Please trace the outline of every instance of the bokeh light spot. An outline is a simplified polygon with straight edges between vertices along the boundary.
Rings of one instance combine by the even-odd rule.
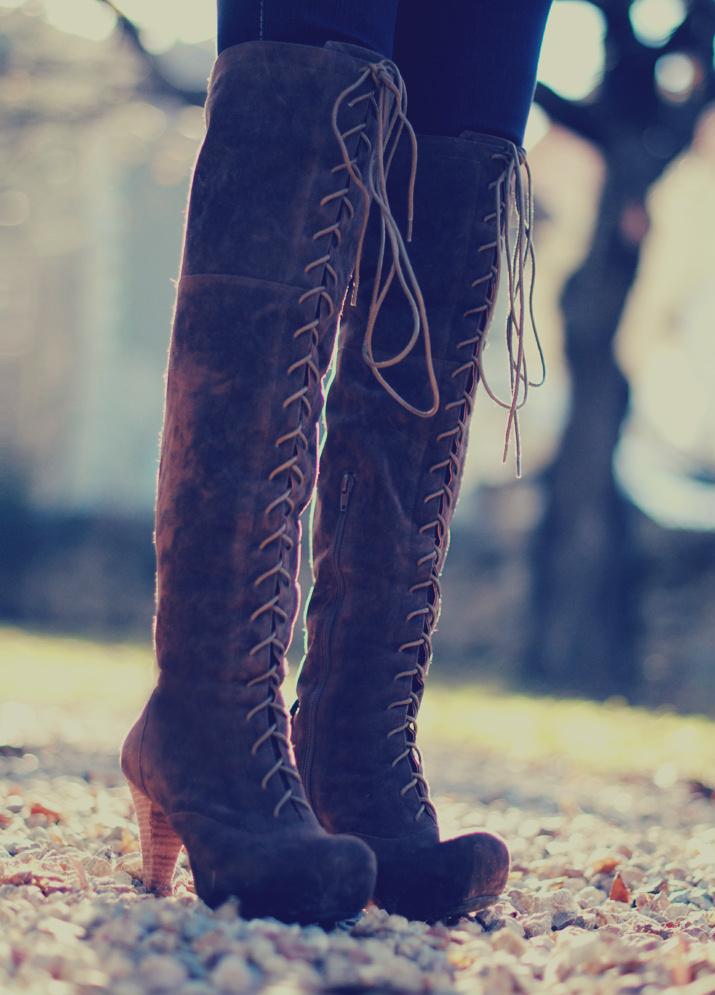
[[[636,0],[630,7],[629,16],[633,29],[638,39],[644,44],[657,47],[665,43],[674,31],[682,22],[686,13],[685,3],[681,0]]]
[[[657,62],[655,68],[656,83],[661,96],[666,100],[672,103],[680,103],[689,99],[702,74],[700,64],[694,59],[685,53],[673,52],[662,56]]]
[[[606,23],[603,14],[590,3],[579,0],[563,4],[555,4],[550,14],[539,64],[539,79],[564,97],[574,100],[582,100],[588,97],[598,84],[603,72]]]
[[[111,35],[116,24],[116,17],[110,9],[94,0],[73,0],[72,4],[64,0],[43,0],[43,4],[46,20],[54,27],[65,32],[80,36],[93,41],[103,41]]]

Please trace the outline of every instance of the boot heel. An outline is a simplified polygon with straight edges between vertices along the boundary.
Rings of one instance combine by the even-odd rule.
[[[129,782],[130,791],[134,805],[139,829],[143,868],[142,876],[145,887],[158,895],[170,895],[172,891],[172,880],[174,871],[183,842],[173,830],[162,810],[137,788]]]

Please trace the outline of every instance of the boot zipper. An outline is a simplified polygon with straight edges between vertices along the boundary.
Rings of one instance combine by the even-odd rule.
[[[341,484],[339,509],[342,514],[346,514],[351,493],[355,483],[355,475],[350,472],[344,472]],[[342,534],[344,530],[344,519],[340,519],[336,531],[336,541],[334,545],[334,558],[335,560],[339,551],[338,544],[338,539],[342,540]]]
[[[342,477],[339,498],[339,517],[337,522],[330,563],[335,583],[335,596],[330,614],[324,625],[324,636],[320,642],[319,677],[308,705],[305,759],[301,773],[307,797],[311,800],[310,784],[314,759],[317,720],[320,701],[329,675],[330,663],[330,647],[333,632],[342,604],[344,593],[343,577],[339,562],[349,503],[356,480],[354,472],[346,471]]]

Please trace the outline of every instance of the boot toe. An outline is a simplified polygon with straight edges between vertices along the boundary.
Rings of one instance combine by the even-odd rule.
[[[316,846],[315,863],[319,867],[317,896],[320,900],[318,909],[312,916],[313,921],[329,924],[358,915],[372,898],[377,874],[377,864],[375,856],[368,846],[355,837],[345,836],[330,837],[322,846]]]
[[[189,827],[185,822],[180,831],[188,850],[197,893],[206,904],[214,909],[231,897],[238,898],[240,914],[246,918],[272,917],[290,923],[330,925],[358,914],[372,897],[376,875],[376,859],[371,849],[358,839],[350,836],[332,836],[322,833],[259,836],[245,833],[194,815]]]
[[[228,884],[239,899],[241,913],[245,918],[272,917],[288,922],[307,924],[315,923],[328,926],[357,915],[372,897],[376,875],[376,862],[373,852],[359,840],[348,836],[317,838],[304,842],[302,846],[279,848],[260,862],[259,875],[249,884],[240,873],[232,875],[235,881]]]
[[[378,855],[378,876],[375,891],[375,902],[390,912],[429,922],[452,918],[482,909],[493,903],[504,889],[509,875],[510,857],[506,843],[497,835],[481,831],[444,841],[421,842],[415,845],[408,840],[370,841]]]

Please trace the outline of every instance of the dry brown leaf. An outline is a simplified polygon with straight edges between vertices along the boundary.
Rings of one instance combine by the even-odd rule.
[[[597,874],[600,873],[612,873],[620,863],[622,858],[614,856],[608,856],[596,862],[593,867],[593,872]]]
[[[0,874],[0,884],[10,885],[18,887],[27,886],[36,886],[45,896],[58,892],[65,892],[70,890],[67,882],[57,875],[45,872],[38,873],[27,867],[13,872]]]
[[[123,828],[121,838],[117,843],[115,849],[117,853],[125,855],[134,852],[138,852],[139,848],[139,843],[137,837],[131,833],[128,829]]]
[[[631,904],[631,893],[620,874],[616,873],[611,886],[609,897],[612,900],[622,902],[627,904]]]
[[[55,823],[60,822],[62,818],[61,814],[45,806],[42,803],[36,802],[31,805],[30,811],[30,815],[38,815],[45,816],[50,821]]]

